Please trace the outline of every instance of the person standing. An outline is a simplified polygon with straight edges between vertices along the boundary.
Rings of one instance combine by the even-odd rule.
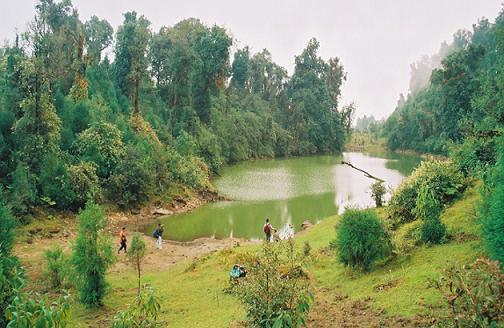
[[[126,231],[125,233],[126,228],[124,227],[122,227],[122,228],[119,235],[119,240],[120,248],[119,248],[117,253],[119,254],[121,251],[122,250],[124,249],[124,253],[128,252],[127,251],[127,244]]]
[[[157,249],[161,250],[163,241],[162,239],[162,235],[164,231],[164,227],[163,225],[159,223],[155,231],[153,236],[156,238],[156,243]]]
[[[271,224],[270,223],[268,218],[267,217],[266,222],[263,227],[263,231],[265,234],[265,238],[267,242],[271,242],[272,230],[274,230]]]

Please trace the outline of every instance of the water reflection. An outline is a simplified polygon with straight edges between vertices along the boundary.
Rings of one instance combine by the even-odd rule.
[[[326,217],[340,212],[344,207],[354,205],[362,207],[373,205],[369,188],[374,181],[361,173],[347,166],[340,164],[342,159],[385,180],[387,185],[392,188],[396,187],[400,182],[419,162],[419,158],[389,153],[378,156],[373,154],[345,153],[341,156],[321,156],[289,159],[248,162],[226,168],[222,177],[214,181],[219,192],[235,200],[208,204],[188,213],[172,216],[162,219],[165,226],[165,238],[183,241],[212,236],[216,238],[236,237],[247,238],[262,238],[262,228],[265,218],[270,218],[274,227],[280,228],[290,223],[297,230],[303,221],[308,220],[314,223]],[[146,232],[150,231],[154,226],[146,227]]]

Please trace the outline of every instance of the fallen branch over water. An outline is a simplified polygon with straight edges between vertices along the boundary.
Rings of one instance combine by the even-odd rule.
[[[356,167],[350,163],[349,162],[341,161],[341,164],[344,164],[349,166],[356,170],[357,170],[363,173],[367,177],[381,182],[385,182],[385,180],[379,178],[372,175],[366,171],[363,170],[357,167]]]

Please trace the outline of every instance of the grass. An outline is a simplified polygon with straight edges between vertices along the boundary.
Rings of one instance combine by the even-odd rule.
[[[417,248],[407,255],[399,255],[377,264],[370,273],[351,272],[337,261],[335,251],[328,251],[328,245],[335,237],[335,226],[339,220],[339,216],[329,217],[296,238],[296,244],[301,250],[305,242],[309,242],[312,249],[313,258],[308,267],[316,288],[323,288],[328,291],[320,296],[332,299],[338,295],[347,295],[351,299],[371,299],[373,307],[383,309],[386,314],[410,317],[427,310],[423,304],[437,304],[441,301],[439,293],[428,287],[429,279],[438,277],[443,269],[455,262],[465,263],[470,262],[484,253],[478,236],[478,225],[475,218],[475,207],[480,197],[476,188],[472,188],[442,214],[442,221],[447,225],[451,238],[446,244],[429,247],[423,246]],[[162,300],[162,313],[160,318],[168,327],[226,327],[244,319],[244,312],[238,299],[224,292],[228,279],[228,272],[233,263],[239,262],[243,257],[252,256],[259,250],[260,245],[247,245],[210,254],[193,262],[182,262],[164,271],[154,272],[145,272],[142,282],[151,285]],[[110,285],[110,291],[104,301],[105,305],[102,309],[87,309],[75,302],[72,306],[71,319],[72,327],[110,326],[110,321],[118,310],[125,309],[136,295],[136,278],[133,269],[123,272],[109,274],[107,278]],[[384,210],[379,208],[378,213],[381,217],[385,216]]]

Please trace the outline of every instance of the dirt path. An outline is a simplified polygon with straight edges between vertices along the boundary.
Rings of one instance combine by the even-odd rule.
[[[318,288],[315,293],[315,301],[308,317],[307,324],[307,328],[330,328],[334,327],[347,328],[367,328],[390,327],[421,327],[420,319],[411,319],[392,316],[388,316],[382,311],[376,310],[371,307],[371,300],[351,300],[346,296],[334,294],[334,291],[324,288]]]

